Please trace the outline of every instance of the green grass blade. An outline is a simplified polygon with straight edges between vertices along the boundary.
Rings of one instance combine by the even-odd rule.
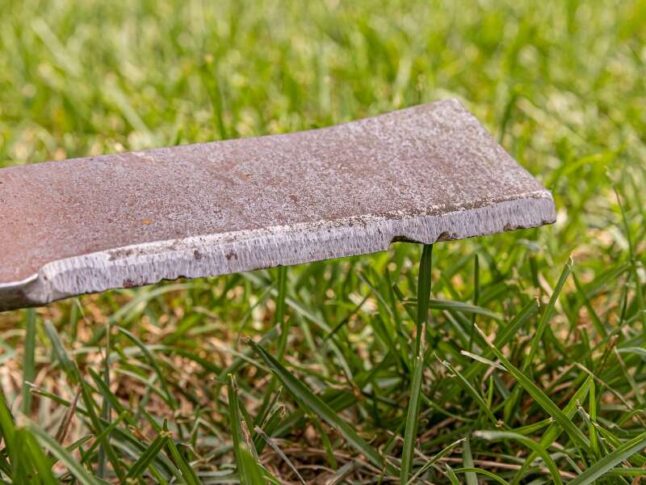
[[[283,266],[278,269],[278,293],[276,299],[276,308],[275,319],[276,323],[280,328],[280,334],[278,344],[278,349],[277,358],[281,362],[286,349],[289,332],[289,324],[285,317],[287,286],[287,266]]]
[[[417,313],[415,349],[415,358],[413,362],[413,375],[410,386],[409,401],[407,409],[401,462],[400,479],[402,484],[408,481],[413,464],[415,446],[417,435],[422,389],[422,381],[424,366],[424,342],[429,311],[429,303],[431,288],[432,250],[433,245],[423,245],[418,277]]]
[[[467,485],[478,485],[477,479],[477,475],[479,474],[488,478],[502,485],[509,485],[507,481],[498,475],[488,470],[476,467],[465,467],[452,470],[456,473],[464,473],[465,475]],[[469,477],[474,477],[472,481],[469,481]]]
[[[480,288],[480,279],[479,258],[477,252],[474,256],[474,273],[473,284],[474,288],[473,295],[473,305],[477,307],[479,302]],[[475,333],[474,326],[476,322],[476,314],[472,314],[471,319],[471,326],[469,336],[469,340],[468,351],[471,351],[473,347],[473,338]]]
[[[270,369],[304,409],[320,417],[337,430],[356,450],[365,455],[371,463],[380,468],[387,468],[392,470],[392,465],[387,464],[378,452],[358,435],[354,429],[346,422],[327,404],[314,394],[299,380],[263,348],[251,342],[254,349]]]
[[[608,333],[603,323],[597,314],[597,312],[592,305],[582,286],[576,273],[577,272],[573,272],[572,275],[575,286],[577,293],[582,301],[592,321],[596,330],[601,336],[606,337]]]
[[[50,321],[45,321],[45,329],[52,346],[57,359],[70,380],[74,383],[79,384],[81,388],[81,396],[85,405],[88,416],[92,425],[92,430],[96,435],[101,436],[104,427],[96,411],[97,405],[92,396],[92,389],[82,377],[76,363],[72,361],[64,347],[56,329]],[[122,465],[110,442],[109,436],[105,436],[101,441],[101,446],[99,452],[99,456],[104,456],[110,461],[117,476],[121,479],[125,476]],[[99,459],[99,476],[105,475],[106,470],[101,467],[102,459]],[[104,389],[109,389],[107,383]],[[101,410],[105,413],[105,407]],[[106,402],[105,396],[103,401]]]
[[[104,439],[112,433],[122,421],[127,419],[128,415],[127,411],[123,411],[122,413],[118,415],[116,419],[111,422],[100,434],[96,436],[93,444],[85,451],[85,455],[88,456],[95,450],[100,446]]]
[[[417,356],[421,355],[424,332],[424,328],[427,322],[430,302],[431,284],[432,255],[433,249],[433,245],[424,245],[422,251],[418,280],[417,311],[416,326],[417,324],[415,351],[413,355]]]
[[[562,483],[558,467],[549,454],[541,444],[535,442],[531,439],[518,433],[507,431],[494,431],[485,430],[474,432],[473,436],[490,441],[505,440],[516,440],[529,448],[535,453],[542,458],[550,473],[555,484],[559,485]]]
[[[79,374],[75,364],[69,357],[52,322],[48,320],[45,320],[44,325],[45,330],[50,341],[51,342],[54,353],[62,368],[72,382],[77,383],[79,378]]]
[[[81,388],[81,396],[85,406],[91,424],[91,428],[97,439],[101,436],[100,443],[99,454],[103,452],[112,465],[115,473],[121,480],[125,475],[121,462],[116,452],[113,448],[111,443],[109,434],[104,434],[103,432],[107,426],[104,426],[96,411],[97,404],[92,397],[92,389],[85,380],[79,377],[79,381]],[[108,399],[104,397],[104,403]],[[109,389],[106,384],[105,389]]]
[[[474,468],[474,463],[472,455],[470,439],[467,437],[463,443],[463,449],[462,451],[464,467],[462,469],[465,474],[465,480],[467,485],[478,485],[478,482],[476,472]],[[456,472],[459,470],[455,470]]]
[[[52,471],[52,464],[50,460],[45,454],[33,434],[28,429],[22,428],[17,430],[16,438],[23,442],[23,447],[25,456],[23,458],[28,461],[37,473],[38,482],[47,485],[57,485],[59,482],[54,475]],[[30,477],[32,484],[35,477]]]
[[[446,310],[444,311],[463,313],[469,315],[478,315],[490,318],[495,321],[499,321],[503,320],[502,315],[484,307],[469,303],[444,299],[433,298],[429,300],[429,307],[433,310]],[[417,299],[407,299],[405,302],[408,308],[409,307],[417,303]]]
[[[167,440],[171,438],[169,433],[162,431],[153,441],[144,452],[131,467],[126,475],[126,479],[133,478],[139,478],[153,461],[166,444]]]
[[[529,352],[526,354],[522,368],[524,371],[533,361],[546,328],[554,314],[556,303],[566,281],[572,271],[573,263],[571,256],[564,266],[556,286],[544,311],[532,339]]]
[[[69,428],[76,411],[79,397],[80,397],[80,391],[77,391],[60,424],[55,435],[55,438],[58,442],[62,443],[67,435]]]
[[[461,485],[461,483],[459,479],[453,469],[447,464],[445,464],[445,473],[451,485]]]
[[[491,407],[484,399],[471,383],[456,369],[447,361],[441,361],[441,364],[445,366],[453,375],[457,377],[463,388],[474,400],[479,406],[481,410],[493,424],[495,427],[499,422],[491,410]]]
[[[278,268],[278,288],[275,302],[276,306],[275,317],[275,328],[279,329],[277,357],[278,361],[282,361],[287,347],[290,325],[285,316],[287,285],[287,266],[282,266]],[[266,416],[270,409],[270,404],[275,392],[277,381],[274,375],[266,391],[254,424],[260,423],[265,420]]]
[[[402,453],[402,458],[400,476],[401,483],[407,483],[411,472],[413,463],[415,446],[417,435],[422,388],[422,381],[424,365],[424,360],[423,356],[417,356],[414,361],[413,374],[410,386],[409,402],[407,410],[405,425],[404,443]]]
[[[261,485],[267,483],[267,473],[255,454],[255,450],[251,436],[245,420],[242,416],[239,402],[237,385],[234,376],[230,374],[228,380],[229,419],[238,473],[242,484]]]
[[[582,432],[544,392],[531,380],[522,372],[511,363],[494,345],[489,344],[489,347],[507,370],[541,407],[564,429],[576,444],[584,449],[589,449],[589,442],[586,436]],[[486,340],[484,333],[476,326],[477,331],[481,333],[482,337]]]
[[[196,474],[196,473],[192,466],[187,462],[185,458],[179,450],[172,437],[165,442],[168,453],[178,468],[181,473],[177,477],[179,481],[191,485],[199,485],[200,481]],[[168,433],[168,429],[165,422],[162,431]]]
[[[644,359],[646,359],[646,348],[642,347],[623,347],[617,349],[617,352],[622,353],[633,354],[641,356]]]
[[[32,401],[31,386],[36,376],[35,363],[36,329],[36,313],[34,309],[28,309],[26,312],[26,329],[24,345],[23,372],[22,397],[22,412],[28,417],[31,413],[31,405]]]
[[[593,376],[588,376],[580,387],[576,391],[568,403],[563,409],[563,413],[569,420],[576,414],[577,407],[586,397],[589,391],[593,381]],[[544,449],[548,449],[557,438],[561,432],[562,428],[556,424],[552,424],[543,434],[539,442],[539,446]],[[533,451],[525,461],[521,468],[516,475],[511,483],[518,484],[524,475],[538,455]]]
[[[592,465],[576,478],[569,482],[569,485],[578,485],[589,484],[613,470],[619,464],[635,454],[646,448],[646,431],[627,441],[610,453]]]
[[[105,329],[106,341],[104,349],[104,356],[102,364],[102,368],[103,380],[107,389],[109,389],[111,380],[110,365],[110,356],[112,349],[112,333],[111,328],[112,326],[110,320],[108,319],[105,325]],[[103,442],[99,449],[98,460],[98,469],[97,474],[99,478],[105,478],[107,471],[107,452],[106,447]],[[104,398],[101,404],[101,417],[109,426],[112,414],[111,409],[110,400]],[[110,437],[109,435],[104,439],[104,443],[109,443]],[[123,477],[122,473],[119,478]],[[116,461],[115,457],[112,461]]]
[[[256,426],[255,432],[259,434],[267,443],[272,449],[287,465],[292,471],[298,480],[301,484],[306,485],[305,481],[294,464],[292,462],[271,438],[260,428]],[[277,479],[271,477],[275,480]]]
[[[599,441],[597,432],[595,426],[597,422],[597,405],[596,386],[594,381],[592,379],[589,394],[589,415],[590,421],[588,424],[588,433],[592,452],[595,457],[599,458],[601,455],[599,447]]]
[[[168,404],[175,410],[178,406],[177,400],[170,391],[163,373],[157,361],[157,360],[147,346],[137,337],[129,331],[121,327],[117,327],[117,331],[128,339],[140,349],[155,372],[166,397]]]
[[[58,459],[61,463],[65,465],[72,475],[83,485],[98,485],[102,482],[93,477],[90,472],[86,469],[72,456],[68,453],[66,449],[62,446],[52,437],[33,423],[29,423],[26,427],[50,453]]]
[[[450,444],[444,448],[429,460],[421,467],[417,470],[413,476],[409,479],[408,484],[418,483],[415,481],[425,472],[442,458],[448,454],[457,446],[463,443],[464,439],[465,438],[461,438],[456,441]]]

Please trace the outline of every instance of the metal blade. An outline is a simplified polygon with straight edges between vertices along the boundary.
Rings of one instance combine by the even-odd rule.
[[[0,170],[0,310],[43,304],[69,296],[121,287],[134,287],[167,279],[202,277],[381,251],[397,240],[425,242],[471,237],[555,222],[552,195],[518,165],[456,100],[447,100],[318,130],[20,166]]]

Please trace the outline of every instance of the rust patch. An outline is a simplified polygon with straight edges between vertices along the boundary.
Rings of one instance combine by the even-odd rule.
[[[446,100],[327,128],[288,134],[191,145],[3,168],[0,173],[0,299],[19,283],[50,268],[52,279],[65,287],[50,295],[38,295],[43,299],[118,286],[128,274],[120,264],[103,264],[130,257],[142,269],[135,282],[126,278],[124,286],[144,284],[190,270],[190,276],[251,269],[268,264],[302,262],[378,250],[401,234],[425,240],[440,231],[450,230],[440,240],[497,232],[504,228],[531,227],[555,220],[551,195],[509,156],[458,101]],[[508,203],[517,204],[486,219],[471,218],[469,212]],[[238,245],[238,238],[255,231],[261,231],[252,246]],[[143,261],[141,248],[155,245],[154,256]],[[98,252],[100,257],[82,267],[74,264]],[[225,246],[226,268],[216,266]],[[285,249],[276,245],[296,241],[299,245]],[[285,253],[303,254],[288,260]],[[444,225],[449,216],[455,225]],[[189,259],[191,268],[180,267]],[[423,222],[438,216],[437,222]]]
[[[109,252],[109,261],[113,261],[131,256],[135,253],[135,250],[131,248],[127,248],[129,249],[116,249]]]
[[[438,242],[442,241],[446,241],[453,240],[458,238],[458,235],[455,233],[445,231],[440,234],[437,239]]]

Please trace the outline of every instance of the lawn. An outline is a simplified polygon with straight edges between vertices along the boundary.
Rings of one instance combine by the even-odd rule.
[[[0,314],[0,387],[6,406],[0,405],[0,480],[13,483],[269,483],[562,483],[638,483],[646,474],[646,8],[645,1],[389,1],[218,1],[0,0],[0,166],[321,127],[447,97],[459,97],[514,157],[554,193],[559,218],[553,226],[433,246],[398,243],[382,254],[85,296],[41,308]],[[425,344],[415,358],[416,330],[424,328]]]

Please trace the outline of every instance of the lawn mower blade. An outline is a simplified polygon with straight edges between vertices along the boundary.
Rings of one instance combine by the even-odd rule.
[[[392,241],[433,242],[478,236],[555,222],[555,210],[552,195],[524,170],[499,145],[457,100],[445,100],[374,117],[316,130],[11,167],[0,170],[0,310],[41,305],[70,296],[138,286],[171,279],[203,277],[308,262],[386,250]]]

